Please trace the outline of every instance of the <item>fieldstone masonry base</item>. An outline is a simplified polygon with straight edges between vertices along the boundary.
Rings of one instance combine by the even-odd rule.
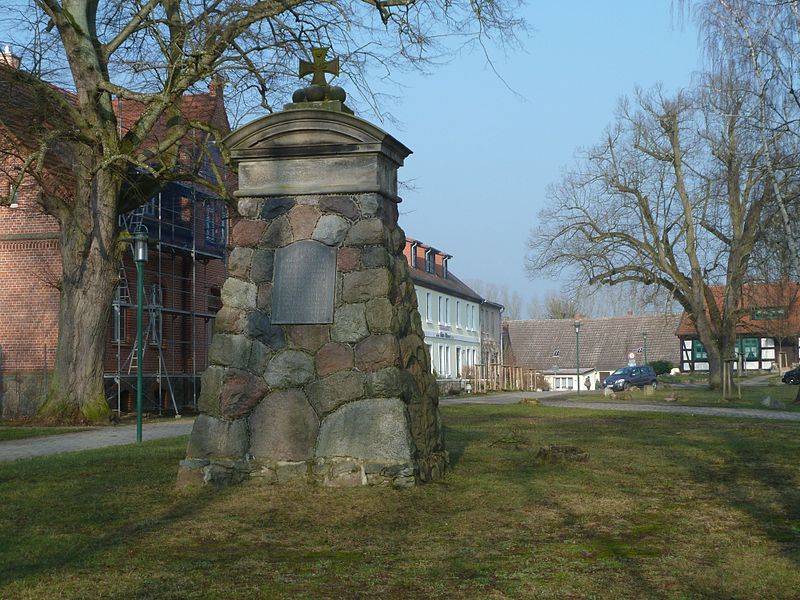
[[[240,173],[240,189],[261,190],[261,194],[239,199],[240,218],[232,228],[229,278],[222,289],[223,306],[217,317],[208,370],[203,374],[200,409],[178,477],[179,484],[201,483],[230,484],[249,478],[269,485],[299,479],[331,486],[382,484],[403,487],[441,477],[448,459],[442,441],[437,385],[431,371],[413,287],[404,256],[405,233],[397,226],[396,170],[408,151],[384,133],[354,116],[306,110],[271,115],[231,135],[233,157],[247,157],[249,167]],[[275,250],[308,238],[336,249],[336,272],[332,323],[274,325],[271,320]],[[326,178],[325,168],[334,163],[338,169],[349,161],[315,161],[313,156],[320,152],[307,128],[321,128],[325,152],[331,142],[325,119],[334,119],[335,130],[350,135],[336,146],[337,152],[357,155],[358,176],[350,185],[346,172],[337,171]],[[337,189],[352,189],[353,193],[315,194],[304,184],[291,186],[295,195],[274,195],[279,183],[270,179],[286,161],[294,163],[286,172],[302,180],[306,168],[315,170],[311,181],[336,181]],[[301,140],[290,153],[285,146],[297,138],[298,121],[307,123]],[[369,164],[383,172],[367,178]],[[297,163],[297,155],[308,155]],[[375,181],[383,182],[373,191]]]

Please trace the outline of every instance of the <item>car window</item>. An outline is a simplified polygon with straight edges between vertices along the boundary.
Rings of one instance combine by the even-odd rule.
[[[612,375],[622,375],[626,374],[628,369],[626,368],[620,368],[613,372]]]

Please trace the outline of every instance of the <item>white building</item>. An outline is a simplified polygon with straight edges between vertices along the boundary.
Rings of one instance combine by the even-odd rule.
[[[411,278],[416,288],[418,306],[425,335],[425,339],[432,361],[432,369],[439,379],[458,379],[464,376],[465,368],[479,363],[481,359],[481,339],[480,306],[483,300],[480,296],[449,271],[448,266],[449,255],[415,240],[407,238],[405,252],[410,268]]]

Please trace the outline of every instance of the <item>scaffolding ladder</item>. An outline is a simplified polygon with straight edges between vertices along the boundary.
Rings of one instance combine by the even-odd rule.
[[[166,382],[176,417],[181,416],[178,408],[163,352],[161,341],[160,325],[162,317],[161,311],[163,304],[162,290],[158,284],[152,284],[150,291],[149,300],[144,307],[149,315],[142,341],[142,359],[144,360],[146,350],[149,344],[151,331],[157,339],[154,344],[157,350],[159,361],[159,370],[156,378],[160,382],[162,375]],[[119,286],[120,292],[116,295],[121,303],[123,295],[126,295],[128,301],[126,305],[131,306],[129,286],[125,269],[123,265],[120,270],[120,282]],[[127,364],[127,374],[130,375],[132,371],[138,369],[138,348],[136,340],[124,364]],[[119,391],[121,384],[118,378],[117,383]],[[120,367],[118,373],[122,371]]]

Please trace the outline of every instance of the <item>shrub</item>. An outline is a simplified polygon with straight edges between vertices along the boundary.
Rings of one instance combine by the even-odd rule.
[[[668,361],[658,360],[649,363],[657,375],[665,375],[670,373],[674,366],[672,362]]]

